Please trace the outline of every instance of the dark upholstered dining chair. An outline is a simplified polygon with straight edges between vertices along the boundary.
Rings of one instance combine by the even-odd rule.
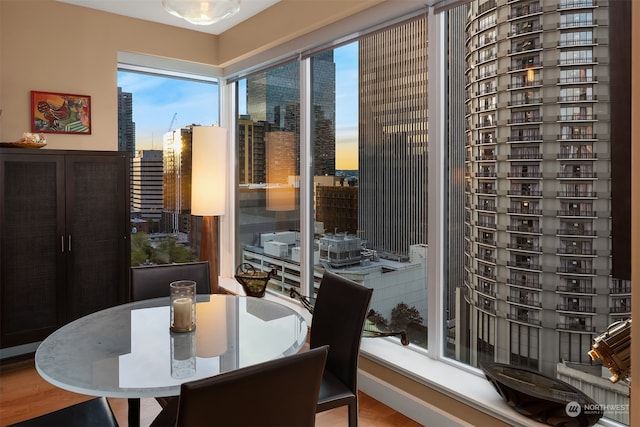
[[[208,260],[199,262],[179,263],[159,265],[130,267],[130,301],[136,301],[153,298],[168,297],[170,293],[169,284],[174,281],[183,280],[192,280],[196,282],[196,294],[211,294],[210,275],[210,268]]]
[[[7,427],[84,427],[88,426],[97,427],[117,427],[118,423],[112,411],[106,398],[101,397],[95,398],[40,416],[24,421],[13,424]]]
[[[338,407],[348,405],[349,427],[356,427],[358,422],[357,373],[361,338],[367,313],[373,290],[360,285],[355,282],[325,270],[322,278],[314,306],[310,335],[310,349],[326,345],[330,348],[321,385],[317,408],[317,413]]]
[[[162,410],[151,426],[222,426],[227,427],[236,426],[295,427],[314,426],[318,395],[328,350],[327,345],[311,350],[284,357],[199,380],[183,383],[178,401],[169,405]]]

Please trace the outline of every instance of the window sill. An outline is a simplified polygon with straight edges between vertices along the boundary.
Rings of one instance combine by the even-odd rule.
[[[366,358],[430,389],[443,394],[467,406],[513,426],[538,427],[547,426],[520,414],[507,405],[480,371],[472,372],[473,368],[462,368],[452,363],[432,359],[420,350],[403,347],[401,351],[399,345],[391,339],[379,338],[364,338],[361,345],[361,356]],[[433,423],[433,413],[425,415],[425,407],[432,407],[430,403],[415,397],[411,399],[424,407],[414,409],[406,407],[407,393],[392,386],[381,394],[379,385],[372,384],[377,380],[361,375],[359,384],[365,393],[406,415],[422,424],[438,425]],[[472,425],[446,408],[432,408],[436,416],[449,421],[444,425],[451,426],[456,425],[465,426]],[[616,422],[601,419],[595,426],[620,427],[625,425]],[[399,396],[393,396],[395,391]],[[383,380],[377,379],[378,383]]]

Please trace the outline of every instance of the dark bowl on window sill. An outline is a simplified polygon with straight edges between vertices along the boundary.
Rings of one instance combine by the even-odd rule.
[[[602,406],[574,386],[552,377],[547,376],[535,371],[506,364],[485,362],[479,365],[487,378],[507,404],[521,414],[533,419],[553,426],[564,427],[586,427],[593,426],[604,414]]]

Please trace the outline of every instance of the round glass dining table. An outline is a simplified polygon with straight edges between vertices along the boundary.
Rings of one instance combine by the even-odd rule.
[[[169,326],[170,319],[169,298],[139,301],[109,308],[86,316],[61,327],[42,342],[36,351],[35,360],[36,369],[45,380],[65,390],[95,396],[126,398],[162,397],[179,395],[181,383],[256,364],[298,352],[306,341],[307,325],[302,316],[286,306],[260,298],[217,295],[197,295],[196,314],[196,328],[193,332],[177,333],[171,332]]]

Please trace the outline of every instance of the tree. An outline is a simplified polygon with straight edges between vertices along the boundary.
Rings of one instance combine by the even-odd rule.
[[[138,266],[143,264],[148,261],[151,257],[153,251],[148,234],[143,232],[139,232],[131,234],[131,266]]]
[[[406,303],[402,302],[392,309],[391,316],[391,328],[394,330],[406,330],[409,323],[414,323],[421,324],[423,320],[418,310],[413,306],[409,307]]]
[[[173,235],[168,235],[162,238],[161,238],[150,259],[152,263],[157,264],[179,263],[195,261],[197,258],[195,254],[188,248],[183,245],[178,243],[178,238]]]
[[[378,329],[382,330],[386,330],[388,323],[387,319],[385,318],[378,312],[371,308],[367,315],[367,319],[375,325]]]

